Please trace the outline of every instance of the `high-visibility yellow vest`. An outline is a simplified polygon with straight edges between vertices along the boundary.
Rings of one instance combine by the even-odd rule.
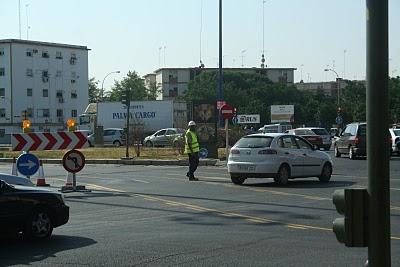
[[[190,131],[190,129],[189,128],[186,132],[185,137],[185,148],[184,153],[187,154],[191,153],[199,152],[199,145],[197,136],[195,132]],[[190,134],[192,138],[192,144],[191,142],[192,152],[190,149],[188,145],[188,140],[187,135]]]

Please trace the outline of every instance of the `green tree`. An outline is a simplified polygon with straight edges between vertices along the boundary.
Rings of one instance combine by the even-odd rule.
[[[148,100],[156,100],[158,95],[162,93],[162,90],[160,86],[158,86],[156,82],[151,82],[149,87],[147,91],[147,96]]]
[[[107,95],[108,100],[113,101],[121,101],[122,96],[122,92],[127,90],[130,91],[131,100],[134,101],[144,100],[148,100],[150,95],[144,84],[143,79],[134,71],[129,71],[126,77],[121,80],[123,81],[116,81],[112,89]]]
[[[99,101],[101,96],[100,88],[98,87],[99,81],[93,77],[89,79],[88,84],[88,93],[89,103],[94,103]]]
[[[345,89],[341,91],[341,95],[340,96],[342,112],[344,116],[345,123],[348,123],[352,121],[366,121],[366,88],[364,83],[355,81],[349,81]]]

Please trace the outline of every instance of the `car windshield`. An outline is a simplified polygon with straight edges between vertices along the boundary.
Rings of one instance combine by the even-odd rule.
[[[395,136],[400,136],[400,129],[394,129],[393,132]]]
[[[308,129],[299,129],[297,130],[293,130],[295,131],[295,135],[317,135],[314,132]]]
[[[268,147],[270,146],[273,139],[273,137],[265,136],[266,137],[260,136],[247,136],[242,138],[237,142],[236,147],[241,148],[261,148]]]
[[[363,125],[359,125],[358,134],[358,135],[362,136],[366,136],[366,126],[364,123]]]
[[[185,133],[185,130],[180,128],[178,128],[177,131],[178,135],[179,134]]]
[[[312,129],[313,132],[318,135],[329,135],[329,134],[326,129]]]

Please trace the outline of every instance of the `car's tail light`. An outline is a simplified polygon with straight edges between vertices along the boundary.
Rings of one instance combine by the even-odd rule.
[[[266,150],[262,150],[257,153],[260,154],[265,154],[263,155],[267,154],[271,155],[272,154],[277,154],[277,151],[273,149],[264,149]]]
[[[359,137],[355,137],[354,141],[356,145],[360,144],[360,138]]]
[[[234,149],[230,151],[230,154],[235,155],[241,154],[240,153],[240,152],[241,151],[237,150]]]

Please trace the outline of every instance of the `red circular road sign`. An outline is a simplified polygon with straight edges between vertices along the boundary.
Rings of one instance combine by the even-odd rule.
[[[83,154],[80,151],[76,150],[70,150],[64,154],[62,162],[63,162],[63,166],[65,170],[72,173],[76,173],[82,170],[85,165],[85,158]]]
[[[221,114],[224,119],[232,119],[234,116],[234,107],[228,104],[226,104],[221,107]]]

